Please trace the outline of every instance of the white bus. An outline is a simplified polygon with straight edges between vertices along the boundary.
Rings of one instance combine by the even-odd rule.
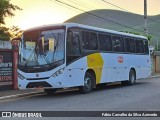
[[[125,33],[104,29],[75,23],[62,23],[64,24],[51,25],[33,28],[33,29],[26,30],[23,34],[21,42],[18,67],[18,84],[20,89],[33,88],[44,88],[44,91],[49,94],[51,93],[55,93],[57,89],[74,87],[78,87],[82,93],[88,93],[92,91],[97,85],[109,83],[119,81],[123,84],[128,85],[132,85],[136,83],[136,79],[146,78],[151,75],[150,58],[148,46],[148,41],[146,37]]]

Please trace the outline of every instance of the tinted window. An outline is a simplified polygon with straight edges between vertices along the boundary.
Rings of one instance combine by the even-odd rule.
[[[96,33],[83,31],[82,34],[82,40],[83,42],[82,43],[83,49],[88,50],[98,50],[98,46],[97,35]]]
[[[148,41],[144,41],[144,52],[147,54],[149,54]]]
[[[113,50],[117,52],[124,52],[124,41],[121,37],[115,36],[113,36],[112,39],[113,46]]]
[[[144,44],[142,40],[136,40],[136,52],[139,53],[144,53]]]
[[[125,38],[125,40],[126,52],[135,53],[135,43],[134,39],[129,38]]]
[[[72,30],[68,30],[67,35],[67,53],[70,55],[80,55],[80,51],[79,40],[79,35],[75,35],[73,31]]]
[[[100,47],[101,52],[102,51],[112,51],[112,45],[111,36],[110,35],[100,34],[98,35]]]

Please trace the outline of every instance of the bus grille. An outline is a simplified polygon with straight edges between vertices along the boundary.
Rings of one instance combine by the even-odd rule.
[[[40,80],[49,79],[49,77],[46,77],[42,78],[27,78],[27,80]]]
[[[31,82],[27,84],[26,88],[30,88],[43,87],[52,87],[49,83],[45,82]]]

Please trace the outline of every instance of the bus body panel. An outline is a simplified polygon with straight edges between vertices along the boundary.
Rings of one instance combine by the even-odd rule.
[[[37,74],[40,75],[36,78],[47,78],[48,76],[48,79],[34,80],[19,80],[20,88],[21,88],[25,89],[28,83],[31,82],[42,82],[44,81],[50,84],[54,88],[61,88],[70,87],[83,86],[84,82],[84,78],[85,74],[88,69],[93,69],[94,73],[95,72],[96,78],[96,84],[111,82],[128,80],[129,78],[129,73],[131,68],[135,69],[137,79],[144,78],[148,77],[150,75],[150,71],[149,60],[148,62],[149,57],[146,55],[143,56],[139,55],[129,55],[123,54],[109,53],[95,53],[81,58],[77,60],[65,67],[64,66],[59,67],[54,70],[45,72],[35,73],[23,73],[20,71],[18,71],[19,73],[24,75],[25,78],[29,79],[35,78]],[[88,60],[88,56],[95,55],[95,54],[99,54],[101,57],[103,61],[103,66],[101,66],[102,64],[100,63],[96,64],[92,67],[88,66],[88,62],[93,62],[94,62],[93,58],[91,61]],[[61,75],[52,78],[52,74],[61,69],[63,68],[64,69]],[[101,74],[97,73],[96,71],[100,71],[101,69]],[[134,65],[132,62],[133,58],[134,60]],[[97,79],[97,76],[101,77]],[[96,57],[95,60],[97,59]]]

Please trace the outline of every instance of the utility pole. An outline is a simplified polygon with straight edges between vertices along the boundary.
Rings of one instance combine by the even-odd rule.
[[[147,36],[148,36],[148,32],[147,23],[147,0],[144,0],[144,31]]]

